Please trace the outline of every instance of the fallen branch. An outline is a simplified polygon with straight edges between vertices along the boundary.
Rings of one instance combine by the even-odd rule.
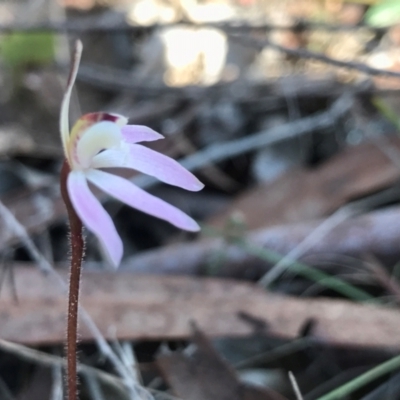
[[[220,276],[225,276],[241,278],[262,276],[270,269],[271,265],[221,238],[205,239],[190,243],[173,245],[156,250],[152,250],[138,254],[126,260],[121,267],[124,270],[154,274],[184,274],[193,275],[202,274],[216,254],[221,254],[222,262],[216,274]],[[318,264],[318,260],[334,259],[336,255],[341,256],[346,255],[362,259],[367,254],[372,254],[386,265],[391,265],[399,260],[400,226],[397,222],[400,218],[400,207],[394,207],[349,219],[336,226],[304,251],[299,260],[309,261],[312,255],[313,264]],[[323,221],[278,226],[258,230],[245,235],[244,239],[251,244],[283,255],[287,254],[307,238]]]
[[[242,336],[257,333],[262,329],[263,334],[285,339],[297,339],[304,326],[311,321],[315,322],[310,338],[328,345],[345,346],[400,347],[400,338],[397,334],[400,323],[399,311],[376,306],[322,298],[310,299],[270,294],[256,284],[211,278],[159,276],[141,276],[125,272],[87,272],[82,287],[82,302],[106,339],[149,340],[173,340],[190,337],[192,320],[209,336]],[[0,338],[33,345],[62,343],[65,335],[64,319],[65,301],[63,293],[45,277],[33,268],[15,267],[16,286],[19,291],[19,303],[17,304],[3,292],[0,301]],[[82,324],[80,334],[82,341],[93,339],[93,334]]]

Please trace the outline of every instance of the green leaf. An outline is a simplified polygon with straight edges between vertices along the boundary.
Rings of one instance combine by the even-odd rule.
[[[366,24],[376,27],[387,27],[400,22],[400,0],[386,0],[369,8],[365,15],[365,20]]]
[[[0,53],[5,63],[6,63],[15,68],[31,65],[37,66],[51,63],[54,59],[54,35],[50,33],[13,33],[3,37],[0,46]]]

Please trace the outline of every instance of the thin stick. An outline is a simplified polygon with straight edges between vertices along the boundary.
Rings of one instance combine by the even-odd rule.
[[[90,397],[94,400],[105,400],[100,384],[95,375],[91,374],[85,374],[84,376],[86,381],[88,390],[90,394]]]
[[[328,110],[314,114],[286,124],[269,129],[261,131],[245,137],[220,144],[215,144],[179,160],[182,166],[191,171],[197,170],[211,163],[215,163],[262,148],[316,131],[321,131],[334,127],[337,123],[339,119],[344,117],[351,109],[353,105],[353,97],[351,93],[343,93],[332,105]],[[155,178],[143,175],[132,178],[132,182],[144,189],[148,189],[159,182]]]
[[[67,192],[66,183],[67,177],[70,170],[68,163],[65,161],[62,168],[60,179],[61,193],[68,212],[70,224],[71,263],[70,270],[68,305],[67,328],[67,344],[66,348],[67,356],[67,378],[68,400],[76,400],[78,391],[77,388],[77,341],[79,293],[81,274],[81,267],[84,249],[84,243],[82,233],[82,223],[76,213],[71,203]]]
[[[356,213],[350,208],[345,206],[339,209],[320,224],[295,247],[278,262],[266,273],[263,276],[258,282],[261,286],[268,287],[281,275],[288,269],[290,268],[290,265],[303,255],[307,251],[314,246],[316,242],[322,238],[340,224]]]
[[[50,395],[50,400],[63,400],[64,396],[63,395],[63,380],[62,367],[59,365],[54,365],[52,368],[52,387]]]
[[[271,48],[288,55],[302,59],[307,59],[320,61],[327,64],[342,68],[359,71],[368,75],[377,76],[383,76],[396,78],[400,78],[400,73],[395,71],[380,69],[368,66],[368,65],[361,62],[353,61],[344,61],[326,56],[325,54],[308,50],[304,48],[292,48],[280,45],[267,39],[260,39],[249,36],[230,34],[229,36],[245,46],[251,46],[260,50],[261,50],[267,47]]]
[[[10,342],[0,339],[0,347],[1,351],[14,355],[20,359],[32,363],[51,368],[60,367],[64,370],[66,370],[66,360],[56,355],[45,353],[41,351],[30,348],[20,344]],[[83,364],[78,364],[78,372],[83,376],[89,374],[93,376],[107,388],[115,393],[116,398],[121,399],[133,398],[129,394],[128,389],[123,381],[117,377],[113,375]],[[1,378],[0,380],[0,387],[1,385]]]
[[[322,30],[330,32],[350,31],[367,30],[372,32],[383,33],[388,31],[391,27],[377,27],[366,25],[338,24],[333,24],[317,22],[309,20],[300,20],[293,24],[283,25],[265,23],[261,24],[250,24],[246,21],[239,21],[232,23],[208,22],[202,23],[187,21],[183,20],[169,23],[148,25],[144,26],[129,24],[121,20],[120,16],[114,17],[110,14],[104,15],[105,19],[97,16],[79,17],[66,21],[45,21],[34,24],[22,21],[4,24],[0,24],[0,32],[4,33],[21,32],[31,33],[32,32],[54,32],[64,34],[67,32],[82,33],[95,32],[131,32],[135,33],[148,32],[152,32],[157,29],[165,29],[182,26],[200,28],[213,28],[231,32],[247,32],[256,30],[271,31],[292,31],[297,32],[313,30]]]
[[[289,370],[288,374],[291,384],[295,393],[296,397],[297,400],[303,400],[303,396],[302,395],[294,374],[290,371]]]

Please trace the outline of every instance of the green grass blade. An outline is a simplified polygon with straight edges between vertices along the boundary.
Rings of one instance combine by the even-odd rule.
[[[368,371],[356,378],[334,390],[318,398],[317,400],[340,400],[344,398],[350,394],[366,385],[375,380],[387,374],[400,369],[400,355],[387,361]]]

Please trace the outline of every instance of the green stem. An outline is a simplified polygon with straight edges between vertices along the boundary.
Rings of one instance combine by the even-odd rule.
[[[400,355],[399,355],[379,365],[347,383],[336,389],[318,398],[317,400],[340,400],[344,398],[358,389],[379,378],[383,376],[400,368]]]
[[[288,264],[288,270],[306,278],[332,290],[348,298],[353,300],[377,304],[381,302],[363,290],[356,287],[339,278],[330,275],[316,268],[313,268],[305,264],[298,261],[290,261]],[[281,261],[283,257],[282,255],[271,250],[258,245],[252,245],[241,236],[228,238],[228,242],[241,248],[249,254],[251,254],[269,263],[275,264]],[[202,230],[206,235],[217,237],[224,237],[224,233],[212,227],[203,224]]]
[[[77,347],[78,335],[77,337],[78,321],[79,293],[81,274],[81,267],[84,251],[84,242],[82,234],[82,224],[73,207],[70,200],[67,189],[67,179],[70,169],[66,160],[62,168],[60,178],[60,183],[61,193],[68,212],[70,227],[71,263],[70,268],[68,306],[67,327],[67,344],[66,348],[67,358],[67,378],[68,400],[76,400],[78,396],[77,356]]]
[[[297,261],[291,261],[288,266],[288,269],[299,275],[311,280],[342,295],[353,300],[366,302],[377,303],[379,302],[366,292],[336,277],[330,275],[324,272]],[[265,249],[261,247],[252,245],[242,240],[241,240],[236,243],[249,253],[267,261],[277,263],[283,258],[283,256],[268,249]]]

